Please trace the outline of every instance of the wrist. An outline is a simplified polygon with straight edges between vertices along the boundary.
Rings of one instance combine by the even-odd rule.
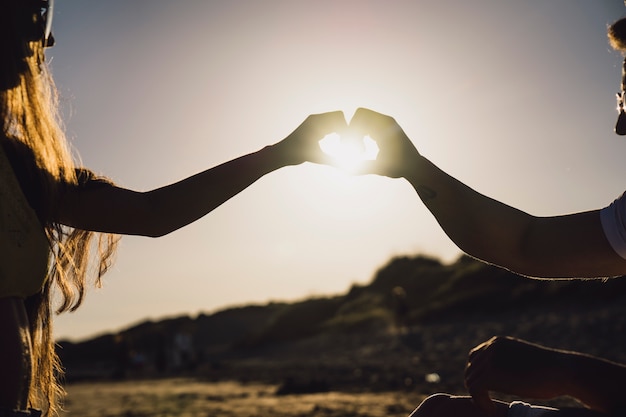
[[[626,377],[626,366],[589,355],[575,352],[569,352],[563,357],[564,377],[563,382],[567,390],[565,394],[575,398],[590,408],[612,414],[617,410],[626,409],[626,401],[623,396],[623,391],[621,383]]]
[[[549,379],[554,390],[553,397],[566,395],[575,397],[579,390],[578,378],[579,362],[575,353],[561,350],[551,349],[546,351],[546,368],[550,370],[547,376]]]
[[[284,142],[279,142],[273,145],[269,145],[260,150],[259,153],[262,154],[265,160],[276,168],[287,166],[299,165],[303,161],[298,161],[294,156],[292,151],[291,153],[284,144]]]
[[[289,144],[287,140],[284,140],[277,143],[270,145],[263,149],[263,151],[267,152],[270,159],[278,165],[283,166],[292,166],[299,165],[305,161],[297,155]]]
[[[420,154],[417,154],[409,160],[405,161],[402,175],[408,182],[414,186],[421,186],[424,184],[425,178],[432,176],[428,174],[428,169],[433,167],[433,164],[427,159]]]

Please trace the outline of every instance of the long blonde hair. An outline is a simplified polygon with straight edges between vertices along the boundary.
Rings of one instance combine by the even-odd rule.
[[[44,408],[47,415],[56,415],[63,392],[60,382],[63,371],[56,352],[52,331],[52,312],[74,311],[83,301],[87,277],[93,272],[96,285],[100,285],[102,276],[110,266],[118,238],[118,236],[69,228],[58,223],[56,210],[59,197],[71,187],[84,187],[101,186],[108,182],[86,170],[77,168],[70,151],[60,122],[57,90],[47,67],[41,42],[29,42],[32,55],[15,58],[3,53],[0,74],[0,114],[2,126],[0,144],[11,150],[9,156],[24,190],[26,185],[34,185],[37,191],[35,209],[49,239],[51,258],[47,279],[41,292],[26,299],[33,350],[33,379],[29,399],[31,406]],[[53,292],[59,296],[59,306],[53,306]],[[92,265],[96,266],[95,271],[88,270]],[[33,205],[33,197],[29,201]]]

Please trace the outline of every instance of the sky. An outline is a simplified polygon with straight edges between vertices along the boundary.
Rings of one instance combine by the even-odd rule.
[[[607,45],[606,26],[626,14],[622,0],[515,0],[303,1],[109,0],[105,1],[57,0],[53,28],[57,44],[47,53],[61,94],[66,129],[73,148],[84,165],[126,187],[141,191],[151,190],[277,142],[294,130],[309,114],[341,110],[350,118],[357,107],[366,107],[395,117],[421,153],[441,168],[478,191],[535,215],[552,215],[604,207],[626,189],[626,139],[612,133],[616,118],[615,94],[620,87],[622,57]],[[367,284],[392,257],[423,254],[452,263],[460,254],[405,180],[370,176],[350,176],[334,168],[307,163],[270,173],[199,221],[159,239],[123,236],[113,270],[105,276],[103,289],[91,289],[79,311],[55,317],[56,338],[78,340],[120,330],[142,321],[214,312],[231,307],[345,293],[354,284]]]

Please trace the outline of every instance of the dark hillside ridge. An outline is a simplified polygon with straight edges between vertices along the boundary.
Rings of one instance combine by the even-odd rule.
[[[59,353],[67,371],[67,379],[151,377],[185,374],[211,379],[261,380],[283,384],[284,391],[336,389],[433,389],[432,384],[452,392],[463,392],[462,373],[467,353],[472,346],[498,334],[506,334],[560,348],[584,351],[626,363],[626,323],[624,311],[626,300],[626,279],[545,281],[525,278],[464,256],[450,265],[428,257],[395,257],[377,272],[368,285],[355,285],[342,295],[314,298],[288,303],[273,303],[232,308],[194,318],[187,316],[144,322],[114,334],[106,334],[77,344],[61,340]],[[439,382],[425,383],[426,375],[439,374]]]

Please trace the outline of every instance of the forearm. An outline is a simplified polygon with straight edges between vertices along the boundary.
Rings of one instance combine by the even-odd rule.
[[[626,391],[625,387],[626,375],[626,366],[600,358],[575,352],[569,352],[563,355],[563,382],[566,391],[564,394],[574,397],[592,409],[613,415],[621,415],[626,408]]]
[[[479,193],[447,174],[423,157],[419,156],[411,165],[409,173],[405,176],[446,233],[458,247],[470,255],[491,263],[514,269],[520,256],[522,239],[532,221],[533,217],[519,210],[490,198]]]
[[[277,169],[289,164],[276,146],[269,146],[258,151],[224,163],[173,184],[150,191],[145,194],[150,206],[147,228],[153,231],[148,235],[159,236],[169,233],[197,220],[210,212],[242,191],[265,175]]]

